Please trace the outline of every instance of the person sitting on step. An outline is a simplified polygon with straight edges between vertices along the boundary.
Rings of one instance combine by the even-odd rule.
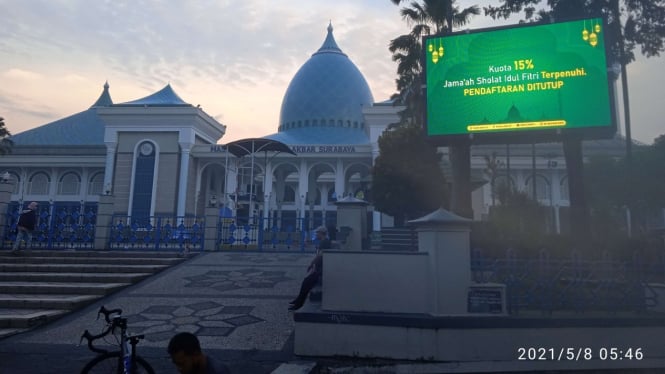
[[[331,249],[331,242],[327,236],[328,231],[325,226],[320,226],[315,230],[315,234],[318,241],[317,250],[317,254],[310,264],[307,270],[309,274],[303,279],[298,296],[290,302],[289,310],[298,310],[303,306],[308,295],[312,288],[314,287],[321,277],[323,268],[322,259],[322,250],[327,249]]]

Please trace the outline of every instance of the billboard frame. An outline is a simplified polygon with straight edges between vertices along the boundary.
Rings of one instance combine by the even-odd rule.
[[[423,121],[424,125],[424,134],[429,142],[438,146],[444,146],[468,144],[523,144],[560,142],[568,139],[583,140],[608,139],[613,137],[617,132],[618,127],[616,97],[614,83],[617,78],[612,77],[611,68],[605,65],[605,70],[608,94],[610,115],[610,124],[606,126],[587,126],[575,128],[557,128],[538,130],[526,130],[495,132],[430,135],[429,101],[427,83],[427,43],[430,39],[454,37],[460,35],[476,34],[513,29],[528,28],[586,20],[598,18],[602,20],[603,30],[608,28],[607,18],[600,15],[591,15],[586,17],[570,18],[553,22],[536,22],[513,24],[468,30],[463,30],[445,34],[426,35],[422,39],[422,46],[421,63],[423,68],[421,77],[424,105]],[[601,35],[603,42],[606,65],[610,62],[608,39],[605,31]]]

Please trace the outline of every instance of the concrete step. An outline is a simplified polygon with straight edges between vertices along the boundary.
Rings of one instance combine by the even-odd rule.
[[[0,294],[16,293],[21,294],[73,294],[96,295],[102,296],[107,295],[119,289],[130,285],[130,283],[91,283],[43,282],[6,282],[0,282]]]
[[[0,308],[0,328],[6,329],[7,328],[30,328],[58,318],[70,311],[67,310],[45,309],[20,309]]]
[[[139,265],[113,264],[54,264],[56,263],[44,264],[14,263],[9,264],[5,263],[0,263],[0,272],[67,272],[71,273],[75,272],[82,273],[154,273],[162,270],[168,267],[167,265],[153,265],[149,264]]]
[[[38,282],[79,282],[102,283],[132,283],[137,282],[149,276],[149,273],[70,273],[48,272],[2,272],[0,275],[0,282],[7,281]]]
[[[65,314],[83,307],[103,297],[195,256],[195,252],[184,258],[178,257],[178,252],[90,251],[49,250],[23,250],[13,255],[8,251],[0,251],[0,338],[21,333],[42,324],[47,323]]]
[[[39,257],[83,257],[106,258],[114,258],[121,257],[125,258],[129,257],[150,258],[166,258],[177,257],[178,251],[141,251],[119,250],[96,251],[82,250],[29,250],[26,252],[19,252],[20,255],[27,254]],[[14,256],[10,250],[0,250],[0,262],[3,257],[9,257]]]
[[[30,254],[20,253],[14,256],[3,257],[1,261],[4,263],[48,263],[71,264],[90,264],[143,265],[174,265],[184,260],[178,257],[158,258],[124,257],[108,257],[104,258],[90,257],[71,257],[37,256]]]
[[[61,294],[24,294],[13,293],[9,294],[0,294],[0,303],[4,308],[25,309],[54,309],[73,310],[84,306],[98,299],[98,295]]]
[[[0,328],[0,339],[21,333],[22,332],[27,331],[27,329],[13,328]]]

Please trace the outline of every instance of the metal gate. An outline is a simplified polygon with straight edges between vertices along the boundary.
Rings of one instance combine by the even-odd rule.
[[[94,244],[97,214],[97,202],[38,202],[38,219],[31,245],[35,249],[92,249]],[[10,202],[6,219],[7,224],[2,247],[11,247],[16,239],[17,224],[21,211],[25,208],[21,202]]]
[[[125,215],[114,215],[112,219],[112,226],[110,231],[109,248],[113,249],[136,250],[182,250],[186,248],[197,251],[203,250],[204,239],[205,219],[201,217],[188,216],[182,217],[154,216],[143,218],[129,217]]]

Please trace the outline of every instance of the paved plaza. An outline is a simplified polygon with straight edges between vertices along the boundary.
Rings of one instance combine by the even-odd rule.
[[[25,333],[0,340],[0,374],[29,374],[76,373],[95,355],[84,346],[79,346],[79,338],[85,329],[98,334],[105,325],[96,319],[99,307],[122,308],[129,320],[130,332],[145,334],[146,338],[138,345],[138,351],[153,367],[157,373],[176,373],[166,351],[167,342],[176,332],[189,331],[197,334],[205,351],[217,357],[228,365],[234,373],[275,373],[279,374],[310,373],[458,373],[521,372],[547,369],[546,363],[521,363],[499,366],[493,362],[465,363],[432,363],[396,362],[385,360],[363,360],[343,358],[314,358],[298,357],[293,354],[294,318],[287,310],[287,303],[295,296],[313,253],[251,253],[230,252],[226,253],[204,253],[173,267],[49,324]],[[611,371],[617,373],[661,373],[661,369]],[[610,371],[584,371],[590,374]]]
[[[94,354],[84,346],[78,346],[80,336],[85,329],[97,334],[105,325],[96,319],[100,305],[123,309],[123,314],[129,318],[130,332],[146,334],[146,339],[139,344],[138,352],[151,363],[158,373],[177,373],[169,360],[166,347],[171,336],[180,331],[190,331],[198,335],[205,350],[217,356],[238,373],[270,373],[285,362],[293,362],[295,367],[301,367],[292,353],[293,317],[287,310],[288,301],[294,297],[312,254],[301,253],[205,253],[63,318],[49,325],[0,341],[0,373],[77,373]],[[302,367],[312,367],[313,363],[304,362]]]

